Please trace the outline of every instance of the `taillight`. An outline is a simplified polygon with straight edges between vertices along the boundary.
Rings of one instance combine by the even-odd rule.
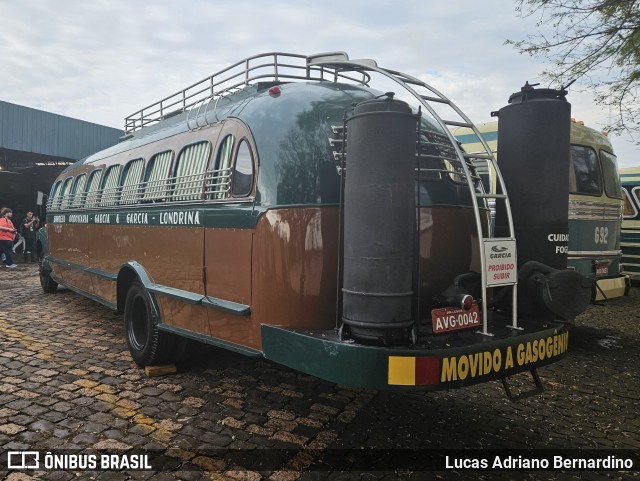
[[[460,304],[460,308],[464,309],[465,310],[469,310],[473,306],[474,300],[472,296],[470,295],[463,295]]]

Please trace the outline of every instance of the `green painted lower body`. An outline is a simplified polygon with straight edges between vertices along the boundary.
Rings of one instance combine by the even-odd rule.
[[[441,338],[422,347],[392,347],[370,346],[340,340],[334,331],[310,332],[295,331],[275,326],[262,325],[263,352],[266,358],[294,369],[329,381],[354,387],[390,390],[420,390],[431,391],[463,387],[492,380],[501,379],[518,372],[530,371],[538,367],[558,361],[565,355],[568,342],[568,328],[567,324],[533,321],[522,330],[513,330],[505,326],[491,328],[495,335],[490,337],[472,331],[460,332],[454,337]],[[420,364],[428,365],[427,374],[421,378],[418,372]],[[403,368],[414,369],[414,382],[403,372]]]

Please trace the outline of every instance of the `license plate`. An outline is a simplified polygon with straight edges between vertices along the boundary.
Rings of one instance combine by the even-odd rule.
[[[596,261],[595,265],[596,275],[597,276],[607,276],[608,274],[609,266],[609,262],[607,261]]]
[[[467,310],[451,307],[438,308],[431,311],[432,315],[432,326],[434,334],[480,326],[480,319],[479,308],[477,304],[473,304],[471,308]]]

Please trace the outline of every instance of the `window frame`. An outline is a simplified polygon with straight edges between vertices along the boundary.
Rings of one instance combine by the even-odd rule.
[[[97,167],[91,171],[88,177],[85,189],[84,208],[95,208],[100,207],[99,203],[101,195],[101,187],[103,180],[104,173],[105,169],[102,167]],[[95,190],[90,190],[91,185],[94,176],[99,176],[98,184]],[[92,204],[88,205],[87,202],[90,198],[91,193],[91,198]]]
[[[143,157],[138,157],[127,162],[121,170],[118,185],[119,189],[118,202],[119,205],[131,205],[139,203],[141,193],[142,179],[145,172],[145,161]],[[140,171],[137,179],[132,179],[135,181],[129,184],[125,184],[126,176],[133,165],[139,162],[141,165]],[[131,198],[125,201],[122,200],[126,196],[131,196]]]
[[[103,175],[101,183],[100,196],[97,207],[112,207],[118,205],[119,197],[119,182],[122,171],[122,164],[114,164],[107,167]],[[110,172],[117,170],[115,186],[107,187],[107,181],[111,181]],[[110,197],[105,201],[105,189]],[[109,192],[113,190],[113,193]]]
[[[139,199],[139,202],[143,203],[158,202],[165,202],[171,198],[171,181],[174,164],[176,158],[174,149],[167,149],[152,155],[146,163],[143,173],[141,191]],[[155,167],[157,159],[164,154],[169,154],[169,158],[166,175],[165,177],[153,180],[154,183],[158,182],[158,185],[150,186],[154,194],[160,194],[162,188],[164,191],[163,195],[149,198],[147,196],[149,188],[149,182],[150,169]],[[164,186],[159,182],[164,181]]]
[[[632,204],[635,209],[637,213],[636,215],[640,214],[640,186],[634,186],[631,190],[630,200],[632,201]]]
[[[56,208],[59,210],[65,210],[68,203],[69,202],[65,202],[65,197],[67,194],[67,190],[73,182],[74,176],[72,175],[65,178],[62,182],[59,193],[59,196],[56,196],[57,203]]]
[[[571,183],[571,179],[573,178],[576,190],[571,190],[571,184],[570,187],[570,194],[579,195],[584,195],[594,197],[601,197],[604,193],[604,185],[602,171],[602,166],[597,151],[592,146],[579,144],[570,144],[570,156],[571,170],[569,178]],[[591,151],[595,157],[598,173],[597,177],[599,182],[599,193],[590,193],[578,191],[578,185],[575,173],[575,165],[572,153],[574,147],[586,149]]]
[[[622,187],[623,197],[623,219],[634,219],[638,214],[638,209],[633,199],[633,191],[636,189],[640,189],[640,186],[635,186],[637,187],[632,188],[630,194],[626,188]],[[624,206],[628,204],[632,207],[633,215],[627,215],[626,216]]]
[[[236,137],[233,132],[230,132],[225,134],[217,145],[216,154],[213,158],[212,163],[212,167],[210,171],[212,175],[210,180],[211,184],[211,190],[216,189],[221,185],[221,176],[222,170],[220,166],[224,149],[228,172],[226,182],[228,187],[223,191],[210,192],[206,188],[206,196],[207,200],[224,200],[227,198],[230,191],[231,175],[231,168],[233,161],[234,153],[234,149],[237,145],[236,141]],[[225,146],[229,138],[232,144],[228,147]]]
[[[618,199],[622,200],[623,196],[622,191],[619,196],[613,195],[608,192],[607,185],[607,179],[614,179],[617,181],[621,192],[622,190],[622,186],[620,181],[618,165],[617,164],[617,156],[612,152],[610,152],[604,149],[600,149],[599,154],[599,159],[601,164],[601,168],[603,179],[603,189],[606,196],[613,199]],[[602,154],[612,157],[613,161],[612,163],[615,170],[615,176],[605,176],[605,158]]]
[[[251,144],[246,136],[243,136],[237,143],[234,149],[233,162],[232,160],[233,166],[230,173],[230,179],[228,193],[231,198],[240,198],[240,199],[249,197],[253,194],[255,179],[255,158]],[[251,169],[251,182],[247,194],[237,194],[234,192],[235,180],[235,176],[239,155],[238,155],[243,144],[246,144],[249,154]]]
[[[68,206],[71,209],[78,208],[82,208],[83,202],[80,204],[78,199],[82,200],[82,196],[86,188],[86,184],[87,176],[86,172],[82,172],[77,175],[72,186],[72,190],[71,194],[74,196]],[[84,183],[82,187],[82,192],[78,196],[78,185],[81,179],[84,179]]]
[[[175,158],[174,164],[172,167],[170,179],[171,179],[169,198],[171,202],[195,202],[204,200],[205,195],[205,185],[213,152],[212,141],[205,139],[192,142],[185,145],[181,148]],[[208,146],[208,152],[204,164],[204,171],[196,173],[189,173],[188,176],[194,176],[202,174],[203,176],[201,183],[199,195],[194,193],[192,194],[186,193],[178,194],[179,197],[189,197],[177,199],[176,192],[180,192],[179,188],[188,192],[196,186],[189,187],[189,184],[199,182],[198,178],[186,181],[184,186],[178,186],[178,171],[180,167],[181,157],[188,149],[201,144]],[[188,196],[194,196],[191,198]]]
[[[62,179],[55,181],[51,188],[49,195],[49,200],[50,208],[55,211],[54,203],[56,198],[58,194],[58,190],[62,184]]]

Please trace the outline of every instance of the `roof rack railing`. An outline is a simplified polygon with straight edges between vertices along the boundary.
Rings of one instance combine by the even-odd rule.
[[[154,124],[188,110],[195,109],[196,113],[194,117],[189,112],[188,121],[193,122],[196,128],[201,126],[198,118],[202,113],[207,114],[211,103],[216,108],[219,100],[245,88],[253,82],[262,81],[308,80],[315,81],[345,81],[367,86],[371,76],[364,70],[340,70],[330,66],[314,65],[317,61],[348,61],[348,55],[343,52],[330,52],[309,56],[278,52],[269,52],[246,58],[208,77],[133,113],[125,118],[125,131],[127,135],[146,126]]]

